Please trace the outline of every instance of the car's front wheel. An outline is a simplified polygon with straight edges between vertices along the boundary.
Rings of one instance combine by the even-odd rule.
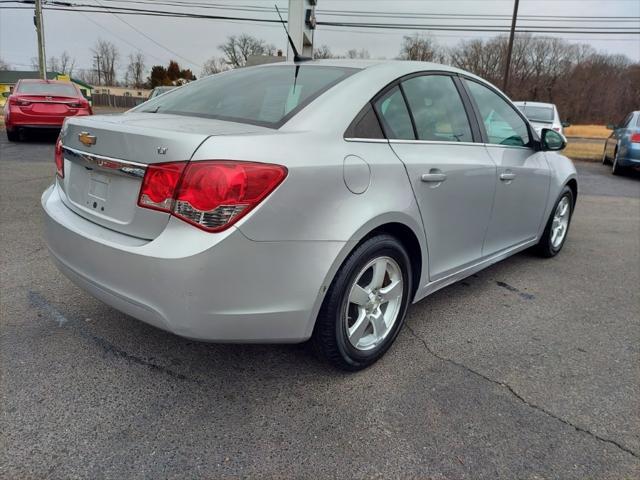
[[[403,324],[412,289],[411,265],[408,254],[402,244],[392,236],[384,234],[367,239],[353,251],[338,271],[326,295],[314,329],[313,342],[319,352],[335,366],[352,371],[363,369],[377,361],[389,348],[397,336]]]
[[[560,195],[549,218],[542,236],[536,247],[537,252],[542,256],[548,258],[557,255],[564,245],[571,221],[574,205],[574,198],[573,191],[566,185]]]

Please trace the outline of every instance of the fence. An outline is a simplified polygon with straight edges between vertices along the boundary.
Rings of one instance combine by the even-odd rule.
[[[105,106],[119,108],[132,108],[140,104],[146,100],[146,97],[113,95],[105,93],[92,93],[92,104],[95,106]]]

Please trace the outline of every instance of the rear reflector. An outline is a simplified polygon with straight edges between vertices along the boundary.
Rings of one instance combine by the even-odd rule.
[[[62,146],[62,142],[59,137],[55,146],[55,156],[56,172],[59,177],[64,178],[64,159]]]
[[[630,139],[632,143],[640,143],[640,133],[634,133],[636,134],[632,134]]]
[[[183,220],[209,232],[217,232],[226,229],[248,213],[281,183],[287,174],[286,168],[279,165],[252,162],[230,161],[219,161],[176,162],[151,165],[147,168],[139,196],[138,206],[165,211]]]

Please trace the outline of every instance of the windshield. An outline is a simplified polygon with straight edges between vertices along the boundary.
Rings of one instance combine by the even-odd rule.
[[[177,87],[157,87],[155,88],[154,88],[149,98],[153,98],[176,88]]]
[[[553,123],[554,117],[554,111],[552,107],[526,106],[519,106],[519,108],[525,115],[530,121],[544,123]]]
[[[138,112],[167,113],[181,115],[205,117],[259,125],[274,128],[278,128],[319,95],[345,78],[357,71],[357,69],[311,65],[287,65],[240,69],[210,76],[182,87],[169,95],[156,97],[133,110]]]
[[[48,83],[25,82],[19,84],[17,91],[19,93],[34,95],[60,96],[75,97],[79,95],[72,84]]]

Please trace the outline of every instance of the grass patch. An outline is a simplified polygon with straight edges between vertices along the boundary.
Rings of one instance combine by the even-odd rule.
[[[599,125],[572,125],[564,130],[564,134],[569,137],[601,138],[604,139],[609,137],[612,132],[605,127],[607,126]]]
[[[591,161],[601,161],[604,147],[604,143],[585,142],[573,141],[570,140],[566,148],[561,153],[574,160]]]

